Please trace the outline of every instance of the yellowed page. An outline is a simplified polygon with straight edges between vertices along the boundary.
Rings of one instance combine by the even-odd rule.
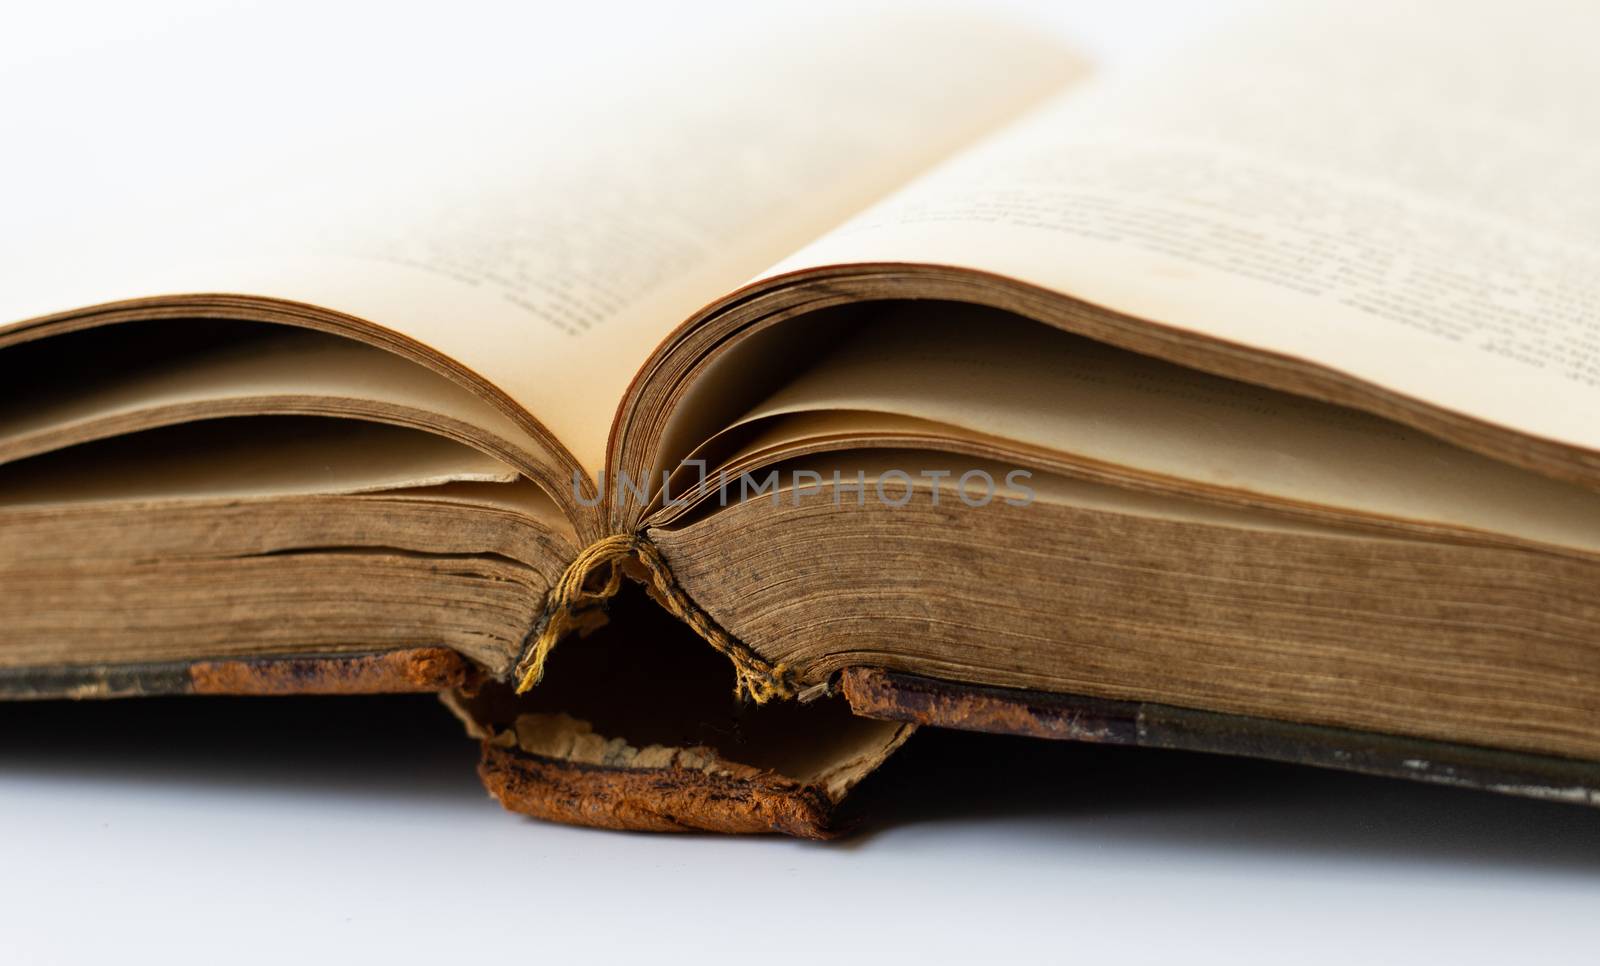
[[[276,497],[369,493],[458,483],[515,484],[519,475],[508,465],[467,446],[421,431],[349,420],[304,419],[296,420],[223,420],[160,430],[164,445],[157,449],[135,435],[111,439],[0,468],[0,505],[10,509],[64,504]]]
[[[162,159],[159,137],[124,159],[138,175],[114,174],[132,188],[114,210],[65,216],[48,174],[5,180],[6,236],[1,254],[17,282],[0,288],[0,319],[16,320],[96,302],[180,292],[234,292],[314,303],[388,326],[452,358],[503,390],[549,428],[589,468],[598,469],[616,401],[648,352],[684,317],[1058,88],[1080,71],[1076,60],[1037,31],[980,17],[860,17],[760,33],[735,23],[714,41],[692,31],[616,48],[627,71],[600,62],[537,58],[464,87],[410,91],[411,98],[324,106],[291,75],[277,79],[310,120],[274,104],[270,119],[288,124],[254,132],[221,114],[237,138],[183,145],[218,153],[204,165],[185,154]],[[48,146],[60,119],[48,103],[13,106],[12,142]],[[707,55],[710,46],[742,48],[736,56]],[[161,58],[139,50],[137,65],[147,69]]]
[[[964,266],[1024,280],[1128,314],[1316,363],[1465,415],[1580,447],[1600,448],[1600,153],[1600,60],[1594,53],[1600,6],[1533,2],[1280,3],[1263,19],[1237,25],[1134,77],[1103,76],[1071,91],[775,268],[772,273],[834,263],[900,261]]]
[[[42,383],[8,395],[0,409],[0,463],[92,439],[190,420],[261,413],[345,415],[471,436],[533,476],[550,460],[540,444],[504,414],[468,390],[419,365],[371,345],[317,331],[273,326],[239,330],[239,338],[203,346],[179,343],[145,359],[116,358],[52,374]],[[166,338],[181,341],[181,329]]]
[[[913,417],[928,424],[916,429],[995,444],[1004,441],[1030,465],[1070,465],[1183,484],[1200,493],[1231,493],[1258,502],[1315,507],[1452,529],[1480,531],[1600,554],[1600,493],[1493,461],[1375,416],[1213,376],[1111,347],[995,310],[912,303],[876,319],[751,411],[735,427],[788,414],[813,414],[814,418],[784,428],[797,446],[809,438],[903,432],[896,420],[868,415]],[[778,441],[761,437],[747,446],[779,446]],[[835,417],[857,413],[847,425]]]

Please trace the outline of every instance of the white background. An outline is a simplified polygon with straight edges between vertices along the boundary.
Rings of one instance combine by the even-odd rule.
[[[472,771],[476,753],[429,698],[266,701],[173,700],[0,708],[0,961],[480,961],[577,962],[632,953],[658,961],[954,961],[1022,958],[1084,962],[1458,962],[1591,961],[1600,943],[1600,814],[1576,808],[1280,766],[1162,753],[926,734],[861,793],[866,825],[841,843],[624,835],[544,825],[507,814],[487,800]],[[43,98],[64,76],[114,86],[127,81],[103,67],[189,36],[242,47],[245,62],[296,65],[295,36],[344,31],[349,45],[316,43],[320,57],[339,50],[359,73],[363,23],[400,23],[438,45],[430,56],[472,58],[477,37],[498,51],[516,29],[571,36],[574,45],[603,43],[606,27],[642,17],[648,28],[711,29],[715,9],[589,12],[370,6],[353,11],[271,5],[270,56],[230,26],[250,4],[7,5],[0,23],[0,98]],[[1234,4],[1039,4],[1032,16],[1117,70],[1225,21]]]

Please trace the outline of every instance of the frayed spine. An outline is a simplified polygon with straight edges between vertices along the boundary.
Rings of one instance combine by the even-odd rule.
[[[761,704],[770,700],[794,698],[800,687],[785,664],[771,664],[725,631],[680,588],[656,547],[645,536],[622,534],[596,541],[579,554],[549,591],[544,612],[515,671],[518,694],[528,691],[542,679],[547,659],[556,645],[619,591],[626,564],[633,560],[643,567],[653,598],[735,665],[735,695]]]

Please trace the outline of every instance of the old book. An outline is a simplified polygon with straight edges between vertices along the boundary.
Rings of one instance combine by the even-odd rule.
[[[1293,5],[1245,20],[1141,69],[1099,74],[1037,31],[980,17],[867,20],[741,42],[738,56],[672,59],[651,88],[536,84],[487,92],[479,104],[422,101],[352,131],[336,117],[318,142],[264,138],[219,164],[147,163],[123,205],[63,215],[72,193],[9,177],[0,338],[0,690],[7,698],[440,691],[483,745],[483,778],[507,807],[562,820],[617,827],[827,834],[838,803],[920,724],[1256,755],[1600,804],[1600,253],[1593,9],[1552,5]]]

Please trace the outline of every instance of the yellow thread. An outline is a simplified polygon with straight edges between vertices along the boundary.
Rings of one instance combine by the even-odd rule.
[[[547,596],[544,616],[536,627],[538,635],[517,668],[517,693],[527,692],[542,679],[547,658],[557,643],[579,624],[582,616],[615,595],[620,588],[624,561],[635,557],[647,571],[658,601],[734,664],[736,677],[735,694],[762,703],[775,698],[790,698],[796,693],[796,683],[786,664],[770,664],[718,626],[677,584],[660,553],[645,537],[626,534],[608,537],[590,545],[570,564]],[[590,577],[603,567],[608,569],[603,583],[592,587]]]

